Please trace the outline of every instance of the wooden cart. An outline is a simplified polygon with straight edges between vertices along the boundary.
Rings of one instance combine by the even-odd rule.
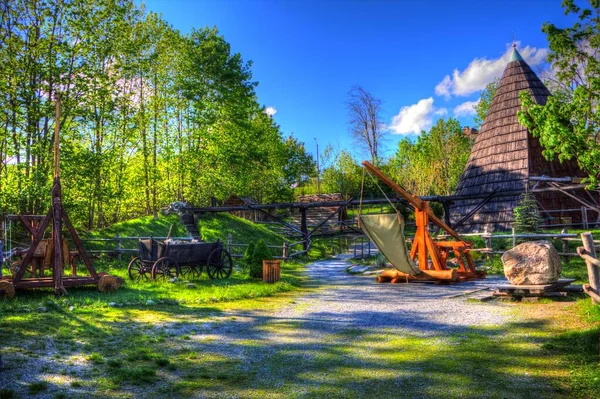
[[[231,255],[223,246],[221,241],[211,243],[203,242],[163,242],[152,239],[139,240],[139,256],[133,259],[128,266],[128,274],[131,280],[164,279],[168,279],[182,276],[188,278],[200,277],[204,265],[210,279],[219,279],[228,278],[231,274],[233,267]]]

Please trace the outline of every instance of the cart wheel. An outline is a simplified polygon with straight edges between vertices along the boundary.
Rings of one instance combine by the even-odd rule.
[[[180,266],[180,273],[182,277],[189,278],[196,278],[200,276],[202,272],[202,265],[183,265],[185,266]]]
[[[15,289],[12,283],[8,281],[4,281],[0,280],[0,299],[10,299],[14,297],[15,295]]]
[[[147,266],[142,262],[140,257],[136,257],[131,260],[128,266],[128,274],[130,279],[136,281],[144,280],[148,280],[151,276],[151,268]]]
[[[152,271],[152,278],[157,280],[161,279],[162,280],[167,279],[174,278],[179,276],[179,267],[176,261],[172,258],[164,257],[157,260],[154,264]]]
[[[207,272],[210,279],[221,279],[228,278],[231,274],[233,266],[232,259],[230,253],[226,249],[222,248],[217,248],[211,252],[208,258],[207,265]]]

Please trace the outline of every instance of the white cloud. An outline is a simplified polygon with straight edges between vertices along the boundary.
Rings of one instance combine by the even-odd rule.
[[[264,111],[268,116],[272,117],[277,113],[277,109],[275,107],[269,106]]]
[[[443,108],[436,108],[433,104],[435,100],[431,97],[419,100],[417,103],[409,106],[402,107],[397,115],[392,118],[391,124],[387,128],[392,132],[398,134],[404,134],[419,133],[423,130],[426,130],[432,126],[434,116],[442,116],[447,114],[447,109]]]
[[[479,99],[475,101],[467,101],[461,104],[460,104],[453,109],[453,112],[455,116],[471,116],[476,114],[475,106],[479,103]]]
[[[470,62],[466,69],[462,71],[455,69],[451,75],[446,75],[440,83],[435,88],[436,95],[448,98],[452,95],[459,96],[465,96],[484,89],[486,85],[496,78],[500,78],[512,54],[512,46],[508,45],[504,54],[499,58],[490,60],[486,58],[476,58]],[[519,47],[520,42],[516,42],[518,51],[528,64],[533,67],[546,61],[548,49],[527,46],[522,48]]]

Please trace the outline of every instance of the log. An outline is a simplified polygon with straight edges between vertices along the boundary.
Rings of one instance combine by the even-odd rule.
[[[590,289],[591,287],[594,292],[598,293],[599,288],[600,284],[600,274],[598,266],[596,266],[592,260],[586,259],[586,264],[588,272],[589,283]],[[581,233],[581,237],[583,244],[585,250],[590,257],[594,259],[596,258],[596,253],[592,235],[591,232]],[[598,304],[598,299],[592,296],[593,301]]]
[[[376,279],[377,282],[380,283],[386,283],[391,282],[391,280],[392,278],[385,276],[378,276]]]
[[[410,275],[397,270],[386,270],[381,273],[380,277],[386,278],[388,279],[401,278],[408,281],[415,280],[430,280],[457,281],[458,277],[456,270],[452,269],[450,270],[443,270],[439,271],[435,270],[422,270],[420,274],[416,275]]]

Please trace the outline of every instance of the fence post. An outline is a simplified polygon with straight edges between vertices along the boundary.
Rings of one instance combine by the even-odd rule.
[[[371,242],[369,238],[367,238],[368,250],[368,255],[370,258],[371,254]]]
[[[487,254],[489,260],[490,259],[493,257],[493,247],[491,235],[490,233],[485,233],[487,234],[482,237],[484,237],[485,245],[487,246],[485,247],[490,249],[490,253]]]
[[[287,241],[284,240],[282,248],[282,256],[284,260],[287,260],[288,258],[289,248],[288,250],[288,245]]]
[[[119,232],[118,231],[116,235],[117,243],[117,249],[119,263],[122,259],[122,243],[121,236]]]
[[[586,263],[588,272],[588,276],[590,284],[590,288],[597,294],[599,294],[598,289],[600,285],[600,275],[598,267],[592,263],[586,260]],[[596,252],[593,239],[591,232],[581,233],[581,236],[584,248],[587,253],[594,258],[596,258]]]
[[[361,237],[361,259],[364,259],[364,237]]]
[[[569,243],[566,238],[561,240],[562,242],[562,251],[565,255],[564,256],[565,264],[569,265],[568,264],[570,263],[570,256],[566,254],[570,253],[569,252]],[[561,234],[568,234],[568,228],[567,230],[566,228],[561,231]]]
[[[581,209],[582,221],[583,229],[587,229],[590,227],[588,227],[587,208],[584,206],[582,206]]]
[[[514,248],[516,245],[516,232],[514,226],[512,229],[512,247]]]
[[[232,234],[230,233],[228,233],[227,244],[227,250],[230,254],[231,253],[232,243]]]
[[[357,253],[356,242],[356,238],[354,238],[353,243],[353,250],[354,254],[353,256],[356,260]]]

